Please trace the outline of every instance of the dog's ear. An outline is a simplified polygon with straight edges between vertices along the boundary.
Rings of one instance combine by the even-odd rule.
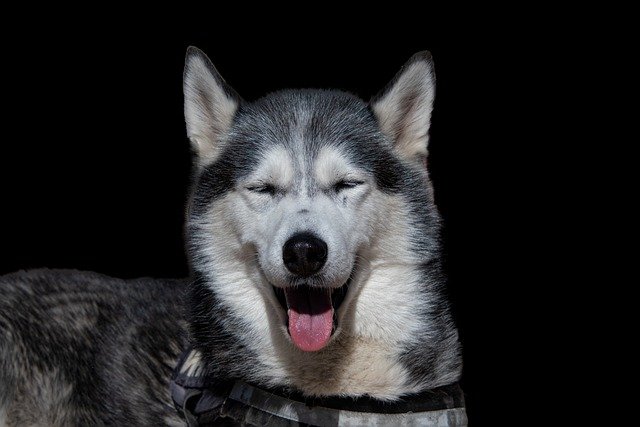
[[[221,152],[226,134],[230,128],[242,98],[224,81],[207,56],[200,50],[191,46],[187,49],[183,79],[184,101],[184,110],[187,134],[198,157],[198,164],[202,166],[213,162]]]
[[[370,106],[378,120],[380,128],[393,143],[399,154],[409,160],[425,163],[426,161],[431,115],[435,94],[435,76],[434,67],[431,55],[428,51],[422,51],[413,55],[385,88],[371,100]]]

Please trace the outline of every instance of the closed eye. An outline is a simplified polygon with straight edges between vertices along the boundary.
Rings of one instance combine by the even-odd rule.
[[[355,180],[341,180],[333,185],[333,187],[334,191],[339,192],[345,190],[354,188],[364,183],[363,181]]]
[[[250,191],[255,193],[273,195],[277,192],[277,188],[273,185],[264,183],[266,184],[262,184],[252,185],[245,188]]]

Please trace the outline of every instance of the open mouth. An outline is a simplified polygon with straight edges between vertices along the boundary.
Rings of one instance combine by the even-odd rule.
[[[287,314],[288,320],[288,330],[294,344],[303,351],[318,351],[326,346],[337,326],[337,311],[344,301],[350,282],[350,278],[345,284],[338,288],[329,289],[309,286],[304,284],[285,288],[286,289],[274,287],[276,297]]]

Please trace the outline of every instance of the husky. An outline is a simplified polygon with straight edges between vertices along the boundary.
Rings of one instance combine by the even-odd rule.
[[[184,280],[137,279],[124,281],[94,273],[66,270],[21,271],[0,278],[0,425],[224,425],[247,424],[296,425],[420,424],[461,425],[467,422],[460,390],[454,388],[461,375],[461,347],[444,290],[441,242],[441,219],[436,208],[426,160],[435,87],[434,63],[428,51],[415,54],[383,90],[368,103],[351,94],[335,90],[283,90],[247,103],[226,83],[204,53],[192,47],[187,51],[184,75],[184,108],[187,134],[195,154],[193,181],[186,211],[185,237],[192,275]],[[419,401],[436,397],[447,402],[440,412],[424,410]],[[201,407],[214,408],[207,422]]]

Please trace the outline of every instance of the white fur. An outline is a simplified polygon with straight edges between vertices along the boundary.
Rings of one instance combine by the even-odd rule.
[[[214,161],[222,149],[222,140],[231,124],[239,103],[227,95],[210,70],[215,70],[203,53],[188,55],[185,68],[184,85],[184,93],[185,101],[184,106],[187,134],[197,154],[199,165],[203,166]]]
[[[252,179],[261,182],[269,182],[274,184],[279,188],[288,188],[292,186],[295,178],[295,173],[292,161],[285,148],[281,146],[277,146],[264,154],[259,166],[253,173],[249,179],[251,181]]]
[[[196,376],[200,375],[201,359],[201,354],[198,350],[193,350],[188,356],[187,360],[185,360],[181,368],[180,372],[189,376]]]
[[[263,278],[256,257],[250,247],[243,245],[240,227],[243,223],[243,213],[235,210],[235,201],[239,196],[237,192],[232,192],[216,203],[209,212],[197,225],[200,230],[197,237],[204,240],[204,246],[212,249],[206,262],[197,266],[207,272],[210,277],[224,278],[215,283],[214,290],[221,303],[228,307],[235,318],[242,320],[245,333],[245,341],[253,349],[263,352],[265,365],[277,376],[284,376],[284,372],[279,372],[277,365],[268,362],[274,357],[267,354],[272,351],[269,336],[269,323],[266,318],[266,312],[273,311],[274,305],[267,302],[266,292],[274,293]],[[235,220],[229,221],[230,213]]]
[[[422,160],[426,159],[429,135],[428,133],[435,94],[435,77],[431,60],[420,59],[411,63],[403,70],[391,88],[379,99],[373,103],[372,108],[380,123],[381,128],[394,144],[400,154],[410,160],[418,159]]]
[[[314,176],[316,181],[321,188],[327,189],[340,180],[352,180],[365,181],[366,177],[347,160],[346,156],[335,147],[326,146],[321,148],[317,156],[314,167]]]
[[[329,248],[327,261],[323,270],[323,285],[333,288],[343,285],[349,277],[358,245],[363,244],[359,239],[367,233],[343,232],[351,223],[366,229],[366,221],[355,222],[355,207],[366,194],[368,185],[364,184],[358,188],[346,190],[339,196],[332,193],[332,185],[344,176],[355,176],[362,175],[345,162],[335,162],[332,172],[339,171],[335,179],[330,177],[325,165],[330,154],[324,149],[314,170],[315,174],[304,173],[305,159],[293,158],[283,147],[276,147],[265,154],[256,171],[241,184],[239,191],[241,197],[235,199],[234,210],[242,242],[256,245],[261,269],[272,285],[283,287],[290,284],[291,278],[282,261],[282,248],[287,240],[297,232],[310,231],[326,242]],[[279,189],[275,196],[255,192],[247,189],[261,182],[271,183]],[[345,196],[349,199],[346,207],[336,201]],[[334,159],[345,157],[333,155]],[[294,179],[296,169],[298,178]]]

